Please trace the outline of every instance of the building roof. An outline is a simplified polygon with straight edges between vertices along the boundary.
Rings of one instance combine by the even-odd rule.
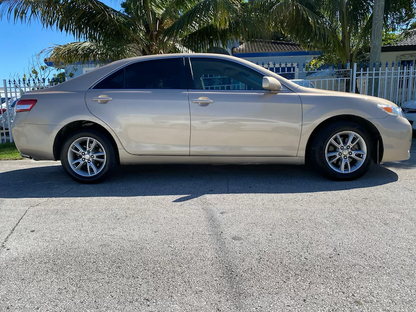
[[[405,36],[405,38],[401,41],[396,44],[396,45],[403,46],[407,46],[411,45],[415,46],[416,44],[416,32],[414,31],[412,31],[409,35]]]
[[[233,54],[246,53],[251,53],[274,52],[287,52],[304,51],[299,44],[292,42],[276,41],[256,40],[253,42],[244,42],[238,47],[233,48],[232,52]]]
[[[393,45],[389,45],[385,46],[382,47],[382,52],[406,51],[416,50],[416,31],[414,30],[410,31],[408,35],[406,35],[404,39],[400,41]]]

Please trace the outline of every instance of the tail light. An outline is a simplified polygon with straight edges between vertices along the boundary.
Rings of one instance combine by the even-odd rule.
[[[15,108],[16,113],[21,112],[27,112],[31,110],[36,103],[38,101],[34,99],[30,99],[28,100],[19,100],[16,104],[16,110]]]
[[[4,108],[0,109],[0,110],[2,114],[6,112],[6,108]]]

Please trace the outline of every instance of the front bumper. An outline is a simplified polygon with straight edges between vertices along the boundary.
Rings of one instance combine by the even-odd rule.
[[[377,128],[380,133],[382,139],[384,151],[383,156],[381,162],[386,162],[406,160],[410,158],[410,149],[412,141],[412,127],[407,119],[402,117],[389,116],[383,119],[371,120]]]
[[[409,122],[411,125],[413,130],[416,130],[416,113],[405,113],[404,116]]]

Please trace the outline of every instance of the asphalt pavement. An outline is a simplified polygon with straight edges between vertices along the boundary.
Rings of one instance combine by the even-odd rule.
[[[346,182],[330,182],[304,166],[136,166],[120,167],[118,173],[106,182],[96,185],[81,185],[68,178],[58,162],[37,162],[29,160],[0,162],[0,311],[298,311],[416,311],[416,146],[409,161],[374,166],[367,175],[356,181]]]

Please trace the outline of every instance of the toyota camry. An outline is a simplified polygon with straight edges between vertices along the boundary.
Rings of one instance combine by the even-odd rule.
[[[93,183],[101,181],[117,169],[118,165],[131,164],[170,164],[174,163],[195,164],[302,164],[309,162],[324,176],[337,180],[353,180],[365,174],[372,164],[408,159],[412,133],[410,124],[402,115],[401,109],[393,103],[381,98],[302,87],[274,73],[252,63],[238,58],[215,54],[171,54],[167,55],[145,56],[116,61],[54,87],[25,93],[16,104],[16,115],[12,128],[13,138],[22,155],[37,160],[60,160],[65,171],[74,180],[84,183]]]

